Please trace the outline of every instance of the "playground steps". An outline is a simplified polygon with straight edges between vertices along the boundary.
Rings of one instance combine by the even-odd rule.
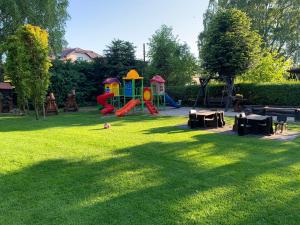
[[[145,101],[145,104],[147,108],[152,115],[158,114],[159,113],[156,107],[149,101]]]

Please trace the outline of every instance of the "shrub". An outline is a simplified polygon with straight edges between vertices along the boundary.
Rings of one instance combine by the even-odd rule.
[[[300,106],[300,82],[283,82],[281,83],[240,83],[235,85],[236,89],[236,93],[241,94],[247,99],[247,104],[262,105],[269,105],[292,106]],[[184,105],[193,106],[197,97],[199,90],[199,86],[195,85],[189,85],[191,86],[177,87],[167,87],[166,89],[169,95],[176,99],[182,99]],[[210,84],[207,91],[210,97],[214,97],[221,96],[224,89],[224,84]]]

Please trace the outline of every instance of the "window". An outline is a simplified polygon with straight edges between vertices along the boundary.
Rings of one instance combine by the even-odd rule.
[[[83,61],[83,57],[77,57],[77,61]]]

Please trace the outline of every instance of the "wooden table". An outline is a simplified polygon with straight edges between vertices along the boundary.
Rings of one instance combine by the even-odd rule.
[[[189,114],[189,119],[188,124],[190,128],[202,127],[206,128],[207,127],[216,127],[214,128],[222,127],[225,125],[224,116],[224,112],[222,111],[214,111],[216,112],[210,111],[197,111],[199,112]]]
[[[273,120],[271,116],[263,116],[254,114],[243,117],[236,117],[235,124],[236,127],[239,135],[243,135],[251,133],[254,134],[259,134],[270,135],[274,133],[273,128]]]

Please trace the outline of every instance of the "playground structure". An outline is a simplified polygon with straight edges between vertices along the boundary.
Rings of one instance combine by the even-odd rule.
[[[147,88],[144,88],[143,95],[143,99],[147,108],[152,115],[158,114],[158,110],[152,103],[153,99],[153,95],[152,91],[149,87],[145,87]]]
[[[165,80],[161,76],[157,75],[153,77],[150,81],[151,87],[144,87],[144,78],[140,76],[136,70],[130,70],[124,78],[123,76],[123,89],[120,84],[121,84],[117,78],[108,78],[103,82],[105,90],[105,94],[100,95],[97,97],[97,101],[100,106],[104,107],[100,112],[104,115],[111,113],[116,109],[115,114],[117,116],[123,116],[129,113],[131,110],[143,112],[145,107],[145,105],[151,115],[155,115],[159,113],[158,110],[160,108],[165,107],[167,101],[171,106],[178,108],[180,106],[165,93]]]
[[[179,108],[181,106],[173,100],[165,91],[165,80],[159,75],[155,75],[150,81],[151,85],[151,89],[153,94],[153,103],[157,106],[155,107],[161,108],[161,107],[165,108],[166,104],[166,103],[171,106],[175,108]]]
[[[114,93],[105,93],[105,94],[97,96],[97,102],[104,107],[100,112],[104,115],[105,115],[114,111],[114,109],[115,109],[113,105],[108,103],[107,100],[108,99],[114,97]]]

